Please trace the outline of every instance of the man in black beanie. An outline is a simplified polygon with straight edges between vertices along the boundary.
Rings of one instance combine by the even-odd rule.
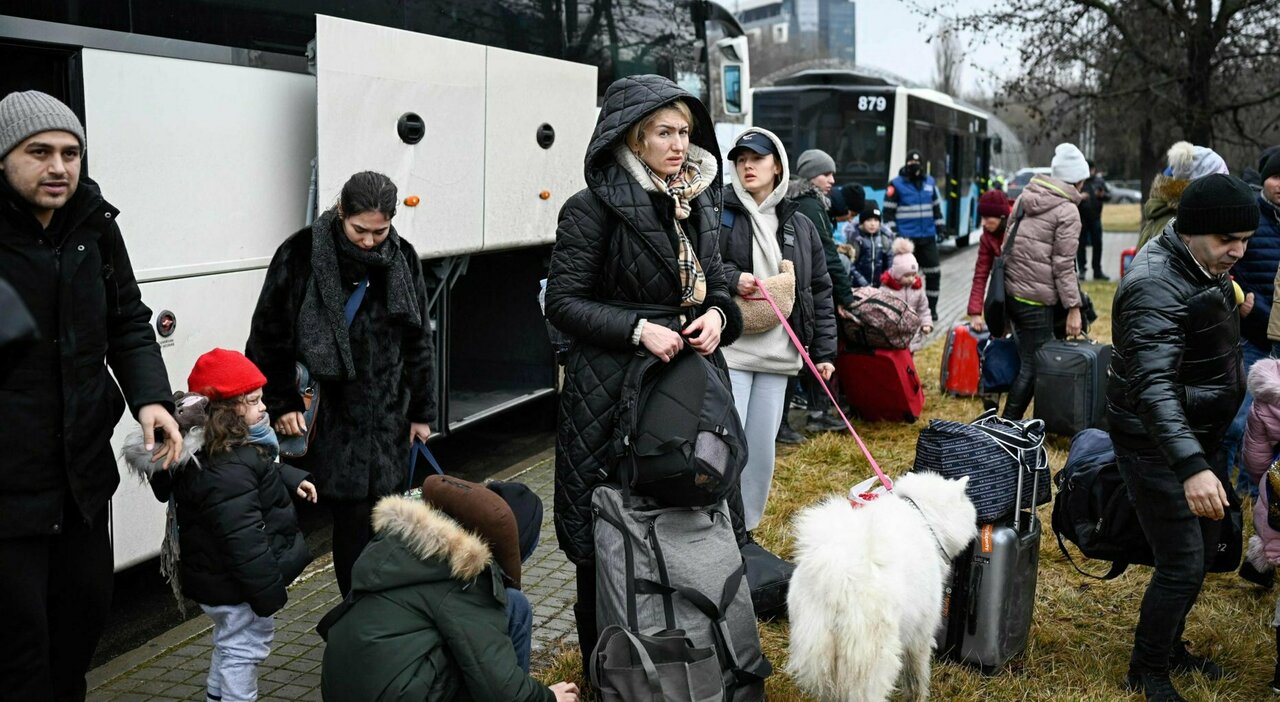
[[[1228,272],[1244,253],[1260,219],[1254,193],[1243,181],[1223,173],[1193,180],[1183,193],[1174,220],[1138,253],[1119,286],[1113,304],[1113,350],[1108,391],[1108,413],[1118,466],[1158,565],[1143,598],[1127,680],[1130,689],[1144,691],[1147,700],[1183,701],[1172,684],[1169,673],[1196,670],[1215,680],[1224,673],[1212,660],[1190,654],[1182,637],[1187,615],[1199,594],[1209,561],[1217,551],[1221,525],[1229,510],[1222,436],[1244,397],[1245,383],[1240,346],[1240,316],[1252,306],[1251,298],[1239,305]]]

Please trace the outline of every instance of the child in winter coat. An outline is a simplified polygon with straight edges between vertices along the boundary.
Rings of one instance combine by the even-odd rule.
[[[875,201],[867,202],[861,213],[857,223],[849,234],[850,241],[857,250],[856,255],[850,274],[854,287],[880,286],[880,276],[892,266],[892,250],[893,234],[881,226],[881,211]]]
[[[540,702],[578,702],[577,686],[563,681],[546,688],[527,674],[532,615],[526,598],[520,593],[522,561],[535,549],[542,520],[542,503],[525,485],[493,482],[486,486],[447,476],[433,475],[424,481],[421,501],[393,495],[379,500],[372,513],[374,536],[353,567],[351,600],[324,618],[320,630],[326,641],[322,674],[322,695],[329,702],[390,702],[398,700]]]
[[[914,243],[909,239],[899,237],[893,241],[891,249],[893,255],[891,268],[883,272],[880,279],[881,286],[906,302],[919,318],[922,324],[909,346],[913,353],[923,346],[924,337],[933,331],[933,321],[922,279],[919,274],[919,264],[914,255]]]
[[[1254,399],[1248,415],[1243,445],[1244,466],[1253,484],[1258,486],[1258,497],[1254,505],[1254,522],[1256,534],[1250,537],[1245,564],[1241,567],[1241,575],[1260,584],[1269,584],[1274,578],[1274,570],[1280,563],[1280,533],[1271,527],[1268,518],[1270,507],[1267,486],[1267,473],[1280,448],[1280,359],[1264,358],[1254,364],[1248,373],[1248,388]],[[1271,688],[1274,693],[1280,694],[1280,599],[1271,625],[1276,628],[1277,661]]]
[[[198,359],[188,379],[189,390],[208,399],[202,422],[190,422],[181,460],[169,471],[157,471],[137,443],[125,448],[126,458],[134,469],[150,475],[152,490],[160,500],[170,502],[171,521],[161,555],[171,572],[175,555],[181,592],[196,601],[213,622],[213,649],[207,681],[207,699],[227,702],[257,699],[257,666],[268,656],[274,633],[273,614],[287,602],[286,588],[311,560],[291,499],[294,494],[314,503],[317,493],[306,472],[277,462],[278,442],[270,426],[262,398],[265,376],[240,352],[215,348]],[[189,395],[178,399],[179,413],[195,404]]]

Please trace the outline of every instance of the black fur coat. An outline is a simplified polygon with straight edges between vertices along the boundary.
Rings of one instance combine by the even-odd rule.
[[[399,238],[400,254],[409,262],[415,294],[421,306],[421,327],[394,322],[387,311],[383,270],[369,267],[370,286],[349,330],[355,381],[323,381],[320,386],[321,401],[314,439],[306,456],[296,462],[314,475],[322,500],[356,500],[381,497],[405,489],[408,476],[410,422],[433,422],[436,415],[432,343],[427,321],[426,288],[418,256],[409,242]],[[301,359],[297,318],[307,285],[311,284],[312,227],[294,234],[280,246],[271,262],[253,318],[245,353],[269,379],[263,394],[272,420],[303,408],[295,382],[295,362]],[[348,295],[365,272],[349,270],[349,260],[339,257],[340,278]],[[332,213],[324,213],[313,226],[330,229]]]

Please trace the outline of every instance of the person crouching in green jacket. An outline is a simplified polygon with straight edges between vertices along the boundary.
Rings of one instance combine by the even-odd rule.
[[[491,483],[489,487],[439,474],[424,481],[422,502],[395,495],[379,500],[372,513],[374,537],[354,564],[351,594],[343,612],[328,626],[322,673],[322,695],[327,702],[453,701],[578,702],[578,687],[565,681],[545,688],[527,674],[532,612],[520,589],[521,562],[534,550],[541,524],[542,502],[526,487],[517,483]]]

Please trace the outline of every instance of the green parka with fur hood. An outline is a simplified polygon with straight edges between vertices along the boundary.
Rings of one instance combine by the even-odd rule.
[[[553,702],[554,694],[521,671],[508,631],[505,586],[486,542],[443,513],[421,501],[395,496],[382,499],[373,510],[374,537],[355,564],[352,576],[353,606],[328,630],[322,677],[322,695],[327,702],[468,702],[473,701]]]

